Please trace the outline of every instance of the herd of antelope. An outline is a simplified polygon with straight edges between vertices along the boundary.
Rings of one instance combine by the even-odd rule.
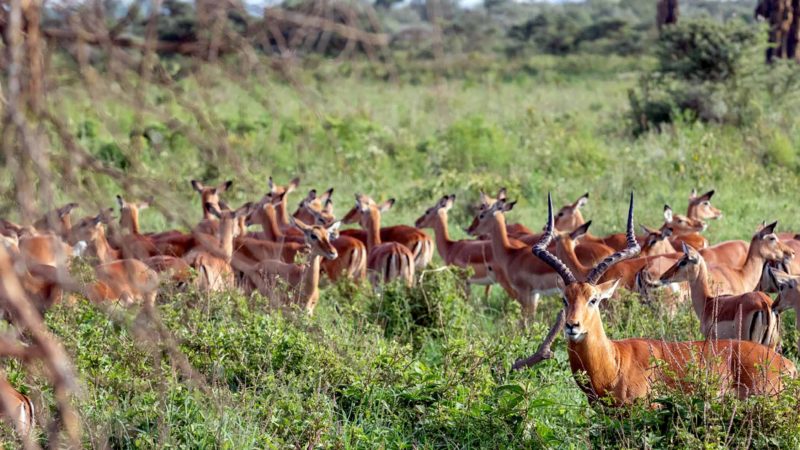
[[[469,269],[468,285],[499,286],[522,307],[522,327],[534,319],[541,294],[562,293],[564,307],[541,347],[532,357],[516,362],[515,368],[527,367],[553,355],[549,347],[561,329],[565,330],[570,365],[574,373],[585,372],[589,377],[575,377],[590,400],[607,397],[620,406],[648,395],[657,379],[680,385],[688,368],[698,365],[722,375],[722,390],[741,396],[778,393],[784,386],[784,377],[797,375],[793,363],[779,354],[780,312],[792,307],[800,313],[800,274],[794,255],[800,243],[793,234],[775,234],[776,223],[762,224],[749,241],[731,241],[710,245],[701,234],[708,222],[723,214],[710,203],[715,191],[690,195],[687,215],[679,215],[666,205],[663,226],[634,235],[633,213],[634,199],[631,193],[626,232],[603,237],[592,236],[580,210],[588,203],[588,193],[555,212],[548,195],[548,218],[543,232],[536,233],[520,224],[507,224],[505,215],[515,207],[502,188],[494,198],[482,192],[477,213],[466,231],[476,239],[452,240],[448,230],[448,212],[455,203],[455,195],[444,196],[418,218],[413,226],[381,227],[381,215],[394,205],[393,199],[380,203],[357,193],[354,206],[338,221],[334,215],[333,188],[319,195],[312,189],[290,215],[288,195],[298,188],[298,178],[281,187],[269,179],[269,191],[259,200],[231,210],[222,199],[233,182],[210,186],[193,180],[190,185],[199,194],[203,217],[188,234],[177,230],[145,234],[139,228],[139,213],[150,205],[117,196],[119,220],[115,220],[115,207],[73,222],[70,215],[77,206],[74,202],[51,212],[29,227],[0,220],[1,248],[12,258],[16,274],[34,306],[42,313],[65,295],[64,275],[75,257],[83,258],[94,267],[94,279],[79,291],[91,301],[154,305],[161,285],[193,286],[202,293],[240,289],[247,295],[257,291],[277,304],[293,304],[311,314],[318,302],[321,277],[334,281],[345,278],[378,286],[395,280],[413,286],[419,270],[430,264],[436,248],[444,264]],[[706,340],[693,343],[642,339],[611,340],[606,337],[600,315],[602,302],[614,296],[618,286],[641,294],[644,300],[665,302],[671,307],[689,297]],[[17,412],[11,420],[22,434],[33,428],[33,403],[0,377],[0,394]],[[340,229],[340,224],[359,224],[362,229]],[[775,301],[764,292],[778,292]],[[433,229],[434,240],[422,229]]]

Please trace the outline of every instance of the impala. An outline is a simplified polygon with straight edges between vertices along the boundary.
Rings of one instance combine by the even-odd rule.
[[[341,223],[337,222],[326,228],[318,225],[307,225],[298,219],[291,219],[294,224],[303,234],[310,251],[307,263],[303,264],[286,263],[275,260],[267,260],[254,265],[242,261],[238,258],[234,257],[234,266],[238,269],[243,271],[247,277],[255,286],[261,294],[271,299],[275,297],[278,279],[284,282],[294,291],[292,301],[297,304],[310,314],[314,311],[319,299],[319,282],[321,263],[322,259],[334,260],[339,256],[330,241]]]
[[[467,281],[467,293],[469,293],[471,284],[489,286],[498,281],[498,276],[493,267],[493,262],[491,242],[482,240],[452,240],[449,235],[448,224],[448,212],[452,207],[455,200],[455,194],[442,197],[433,207],[427,209],[415,222],[416,228],[433,228],[435,237],[436,246],[440,256],[446,265],[472,269],[473,273]]]
[[[209,210],[209,205],[213,206],[218,211],[224,209],[220,203],[220,199],[219,195],[227,191],[231,188],[233,181],[229,180],[220,184],[219,186],[207,186],[196,180],[191,180],[190,183],[193,188],[200,196],[203,213],[201,222],[197,226],[198,231],[209,234],[215,234],[217,230],[217,225],[216,217],[213,212]]]
[[[429,264],[433,257],[434,245],[432,239],[424,232],[414,227],[403,225],[394,225],[396,226],[382,227],[377,230],[381,241],[400,243],[412,252],[416,269],[423,269]],[[343,223],[348,224],[352,223],[363,222],[364,218],[364,210],[359,206],[354,206],[351,210],[346,213],[342,219]],[[360,240],[366,244],[369,239],[365,230],[343,230],[339,233],[344,236],[349,236]],[[393,207],[396,199],[389,199],[381,204],[379,208],[381,212],[387,211]]]
[[[117,195],[117,201],[120,209],[119,232],[117,239],[118,248],[124,258],[145,259],[159,254],[160,253],[153,239],[147,236],[141,235],[139,224],[139,212],[149,207],[152,200],[138,203],[126,202],[121,195]]]
[[[686,216],[692,219],[707,220],[715,220],[721,218],[723,214],[720,210],[712,206],[710,201],[715,192],[713,189],[699,196],[694,188],[689,197],[689,201]]]
[[[71,211],[79,206],[77,203],[69,203],[46,214],[34,223],[34,228],[42,232],[53,232],[64,240],[68,239],[69,234],[71,230]]]
[[[716,295],[709,282],[708,268],[701,255],[695,250],[684,244],[683,255],[661,278],[661,282],[689,282],[693,307],[701,323],[701,331],[706,338],[742,339],[775,348],[779,340],[779,323],[772,310],[772,300],[762,292],[748,292],[737,295]]]
[[[561,328],[565,328],[570,366],[577,384],[592,403],[600,399],[610,399],[613,406],[622,406],[647,397],[651,392],[655,381],[663,379],[668,385],[686,387],[686,377],[694,365],[722,376],[722,392],[734,392],[741,398],[756,394],[775,395],[783,389],[783,375],[796,376],[796,370],[793,363],[766,347],[749,341],[719,340],[692,342],[666,342],[662,340],[640,339],[611,340],[606,336],[600,313],[600,303],[612,296],[618,285],[618,279],[599,283],[603,273],[619,261],[636,255],[640,250],[633,231],[633,194],[631,196],[626,235],[628,244],[625,249],[614,254],[596,266],[583,281],[578,281],[566,265],[546,249],[552,239],[554,226],[551,207],[545,232],[540,243],[533,247],[533,252],[555,270],[564,282],[564,309],[558,315],[556,322],[535,354],[514,364],[515,369],[530,366],[553,356],[550,346]]]
[[[5,376],[0,376],[0,415],[16,429],[17,433],[22,436],[27,436],[33,429],[35,425],[34,406],[29,397],[21,393],[11,386]]]
[[[326,259],[322,260],[322,270],[334,282],[343,277],[359,281],[366,279],[367,261],[367,252],[365,243],[351,236],[339,235],[338,228],[331,242],[340,256],[332,260]],[[293,217],[306,223],[327,226],[335,221],[332,203],[333,188],[330,188],[318,197],[315,190],[311,190],[307,196],[300,204]]]
[[[251,205],[247,204],[234,211],[220,211],[214,204],[208,204],[204,207],[213,215],[219,219],[218,230],[216,236],[209,235],[197,230],[192,233],[200,245],[189,252],[183,259],[198,272],[197,288],[204,291],[224,291],[234,287],[234,275],[231,265],[231,259],[233,255],[233,239],[240,231],[236,225],[238,217],[247,213]]]
[[[778,269],[769,268],[768,272],[778,292],[778,296],[773,306],[773,310],[779,314],[784,311],[791,308],[795,311],[796,317],[800,317],[800,276],[787,273]],[[797,346],[800,351],[800,338],[798,338]]]
[[[328,278],[334,281],[344,277],[358,281],[365,280],[367,269],[367,248],[360,240],[344,236],[336,236],[332,242],[339,255],[335,260],[323,259],[321,265]],[[285,235],[278,224],[276,206],[283,198],[285,194],[276,195],[270,192],[266,194],[259,204],[255,207],[248,218],[249,223],[258,223],[262,225],[263,230],[261,234],[265,239],[279,243],[286,243],[293,242],[305,245],[305,238],[301,237]],[[327,225],[329,221],[320,218],[313,210],[306,210],[307,214],[313,218],[309,223],[321,225]]]
[[[522,325],[527,326],[528,322],[534,318],[541,294],[556,292],[559,288],[557,274],[546,264],[529,252],[529,247],[519,242],[509,239],[506,227],[505,212],[512,210],[515,202],[508,203],[504,200],[499,200],[491,206],[480,212],[473,221],[467,232],[472,236],[486,235],[490,237],[493,258],[495,262],[495,270],[500,271],[506,278],[516,300],[522,305]]]
[[[343,219],[343,223],[352,223],[356,221],[366,230],[368,255],[367,264],[370,279],[374,285],[380,280],[387,282],[395,279],[399,279],[409,286],[413,285],[415,271],[414,254],[405,246],[395,241],[383,242],[380,230],[381,213],[389,209],[394,201],[388,201],[378,205],[370,198],[361,194],[356,194],[356,204],[353,209],[359,211],[355,213],[348,213]]]
[[[148,267],[144,262],[134,259],[120,259],[119,252],[111,248],[106,239],[103,223],[107,218],[102,213],[94,217],[81,220],[73,229],[71,240],[76,241],[84,241],[87,245],[86,252],[100,262],[94,268],[96,281],[87,288],[87,295],[89,299],[96,302],[107,301],[119,301],[126,305],[136,302],[143,302],[153,304],[155,300],[159,281],[157,273]]]

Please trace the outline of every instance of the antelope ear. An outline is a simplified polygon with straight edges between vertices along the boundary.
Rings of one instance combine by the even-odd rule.
[[[615,292],[619,284],[620,279],[613,279],[615,280],[610,280],[596,286],[597,293],[600,300],[605,300],[611,297]]]
[[[294,177],[287,186],[286,190],[287,192],[291,192],[295,190],[300,184],[300,178],[298,177]]]
[[[507,191],[506,187],[501,187],[498,192],[497,196],[497,200],[506,200],[507,198]]]
[[[589,194],[588,192],[584,194],[576,201],[575,207],[579,209],[586,205],[588,202]]]
[[[653,234],[657,231],[655,230],[650,228],[645,225],[641,224],[640,225],[641,230],[642,228],[643,233],[648,234]]]
[[[672,222],[673,218],[673,212],[670,206],[665,204],[664,207],[664,216],[665,222],[669,223]]]
[[[205,188],[205,186],[200,181],[194,180],[190,180],[190,183],[193,188],[196,192],[201,193]]]
[[[697,192],[696,188],[692,188],[691,193],[690,191],[689,199],[690,201],[696,199],[697,197]]]
[[[690,249],[688,245],[684,242],[681,242],[682,250],[685,256],[686,255],[688,258],[690,255]]]
[[[251,202],[247,202],[238,208],[234,213],[234,217],[238,218],[241,217],[245,217],[249,215],[253,207],[253,203]]]
[[[233,180],[227,180],[218,187],[217,188],[217,192],[221,193],[226,191],[230,189],[233,183]]]
[[[268,187],[271,193],[275,191],[275,187],[272,176],[269,176],[268,181]]]
[[[206,202],[205,205],[207,211],[213,215],[218,218],[221,218],[222,214],[221,212],[217,207],[217,206],[210,202]]]
[[[333,191],[334,193],[334,189],[335,188],[331,187],[323,193],[320,197],[321,203],[326,204],[332,197]]]
[[[761,237],[774,233],[774,231],[776,227],[778,222],[776,221],[764,226],[758,233]]]
[[[576,240],[583,236],[587,233],[590,226],[591,226],[592,222],[593,221],[589,220],[576,228],[570,233],[570,237],[572,240]]]
[[[120,194],[116,195],[116,199],[120,209],[122,209],[125,207],[125,203]]]
[[[390,198],[381,204],[379,207],[380,212],[385,212],[391,209],[395,203],[396,200],[394,198]]]
[[[488,205],[489,201],[489,199],[485,192],[481,190],[479,193],[480,193],[480,202],[482,206]]]
[[[66,205],[59,209],[58,210],[58,216],[61,218],[71,213],[72,210],[78,207],[78,204],[73,202]]]
[[[333,215],[334,211],[333,210],[333,202],[331,198],[328,198],[325,202],[324,206],[323,211],[327,214]]]
[[[663,237],[666,238],[670,237],[673,233],[673,229],[669,227],[664,227],[661,231]]]
[[[452,194],[446,197],[446,201],[444,206],[445,210],[449,210],[453,207],[454,203],[456,197],[455,194]]]
[[[506,212],[511,211],[517,202],[516,199],[515,201],[509,202],[507,202],[503,201],[501,208],[503,212]]]
[[[707,201],[711,199],[713,196],[715,192],[715,190],[710,190],[701,196],[702,199]]]

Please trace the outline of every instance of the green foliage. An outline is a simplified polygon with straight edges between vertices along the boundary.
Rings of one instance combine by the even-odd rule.
[[[723,23],[707,20],[680,21],[677,25],[665,27],[658,42],[656,53],[660,64],[659,71],[664,74],[680,80],[699,82],[723,82],[734,79],[740,74],[745,53],[756,44],[758,34],[749,26],[734,21]]]
[[[760,35],[752,27],[733,21],[722,23],[704,19],[683,21],[665,28],[659,40],[656,53],[659,63],[656,69],[641,76],[639,89],[629,93],[631,128],[634,134],[638,135],[651,129],[661,129],[663,125],[678,120],[712,122],[724,122],[739,125],[743,125],[757,120],[760,113],[757,103],[764,98],[764,94],[770,95],[762,86],[775,83],[770,78],[783,78],[780,73],[771,74],[761,65],[754,67],[750,63],[758,48],[757,42]]]

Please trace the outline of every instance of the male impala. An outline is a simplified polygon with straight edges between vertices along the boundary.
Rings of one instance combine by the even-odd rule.
[[[298,219],[292,219],[293,223],[303,232],[307,245],[311,248],[307,263],[303,264],[286,263],[275,260],[266,260],[254,265],[235,257],[233,263],[236,268],[243,271],[247,277],[255,286],[261,294],[271,299],[277,294],[278,280],[285,282],[291,289],[293,294],[290,300],[312,315],[320,297],[318,285],[320,274],[321,262],[323,258],[331,260],[336,259],[338,255],[330,240],[340,225],[339,221],[327,227],[316,225],[307,225]]]
[[[471,236],[488,235],[491,240],[492,253],[495,263],[495,270],[500,271],[506,278],[511,289],[515,294],[514,298],[522,305],[522,325],[527,326],[528,322],[534,318],[541,294],[556,292],[558,288],[558,275],[551,270],[549,266],[529,252],[529,247],[509,239],[506,227],[505,213],[513,208],[515,202],[507,203],[503,200],[499,200],[491,206],[479,213],[467,231]]]
[[[250,204],[246,204],[235,211],[220,211],[214,204],[207,204],[204,208],[219,219],[218,231],[215,237],[196,230],[193,233],[200,245],[189,252],[184,258],[189,265],[199,272],[197,287],[203,291],[212,291],[216,292],[230,289],[234,287],[234,275],[231,265],[231,259],[233,255],[233,239],[240,231],[236,225],[238,217],[247,213],[250,208]]]
[[[398,278],[409,286],[413,285],[415,272],[414,255],[405,245],[392,241],[383,243],[380,230],[381,213],[391,207],[392,201],[385,202],[379,206],[370,198],[361,194],[356,194],[356,204],[354,208],[359,213],[350,213],[343,219],[343,223],[352,223],[358,221],[367,234],[367,247],[368,255],[367,266],[371,282],[375,285],[379,281],[388,282]]]
[[[21,393],[11,386],[5,376],[0,376],[0,416],[4,418],[6,422],[12,424],[20,436],[27,436],[33,429],[35,425],[34,406],[29,397]]]
[[[553,356],[550,347],[560,328],[565,327],[570,365],[578,385],[592,402],[609,398],[614,406],[622,406],[647,397],[651,392],[654,382],[661,380],[672,386],[688,387],[686,379],[692,367],[699,367],[721,376],[722,392],[734,392],[741,398],[757,394],[775,395],[784,388],[783,376],[797,376],[794,364],[768,348],[752,342],[733,340],[718,340],[694,342],[668,342],[661,340],[641,339],[611,340],[606,336],[600,314],[600,303],[612,296],[618,284],[617,280],[598,283],[604,272],[619,261],[637,255],[639,248],[633,230],[633,196],[631,196],[627,228],[627,247],[603,261],[590,272],[584,281],[579,282],[566,265],[546,249],[554,230],[552,207],[542,241],[533,248],[533,252],[553,268],[564,281],[564,309],[558,315],[557,321],[541,346],[532,357],[514,364],[515,369],[529,366]]]
[[[381,241],[400,243],[412,252],[416,269],[423,269],[429,264],[433,257],[434,245],[432,239],[425,233],[417,228],[404,225],[394,225],[396,226],[382,227],[378,231]],[[348,224],[352,223],[363,222],[364,218],[364,211],[360,207],[354,206],[351,210],[346,213],[342,219],[343,223]],[[368,239],[366,232],[362,230],[343,230],[339,233],[344,236],[349,236],[360,240],[367,243]],[[389,199],[380,205],[380,211],[384,212],[392,208],[396,199]]]
[[[695,250],[684,244],[683,255],[661,278],[661,282],[689,282],[693,307],[701,323],[701,331],[706,338],[739,339],[751,341],[773,348],[779,343],[779,323],[772,310],[772,299],[762,292],[748,292],[737,295],[717,295],[710,284],[707,266],[701,255]]]
[[[492,256],[491,242],[482,240],[461,240],[455,241],[450,239],[447,222],[447,213],[452,208],[455,198],[455,194],[442,197],[433,207],[427,209],[424,214],[417,219],[414,225],[418,228],[433,228],[435,237],[437,250],[446,265],[472,269],[473,274],[467,281],[467,293],[471,284],[489,286],[497,281],[497,275],[492,265],[494,264]]]

